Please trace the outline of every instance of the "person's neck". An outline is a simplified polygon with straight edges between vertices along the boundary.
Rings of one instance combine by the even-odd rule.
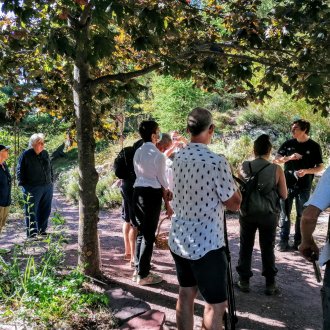
[[[309,136],[305,134],[306,135],[304,135],[301,137],[296,138],[296,140],[300,143],[306,142],[309,138]]]
[[[205,137],[195,136],[191,136],[191,143],[198,143],[207,144],[205,145],[209,144],[208,138],[207,140]]]
[[[269,160],[270,155],[260,155],[262,156],[257,156],[254,158],[259,159]]]

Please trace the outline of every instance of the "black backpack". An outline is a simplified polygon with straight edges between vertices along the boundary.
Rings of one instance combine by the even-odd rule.
[[[278,204],[279,199],[277,193],[273,190],[266,192],[262,189],[262,186],[258,184],[258,179],[259,173],[271,164],[269,163],[264,166],[258,171],[255,173],[252,172],[251,163],[249,165],[251,175],[249,179],[245,182],[238,178],[234,177],[235,180],[239,183],[242,196],[242,201],[240,209],[240,213],[242,216],[255,215],[265,215],[271,213],[277,212]],[[269,193],[273,192],[273,194]]]
[[[133,160],[136,149],[132,146],[129,146],[122,149],[117,156],[114,161],[114,172],[116,176],[120,179],[129,180],[127,179],[135,180],[135,176]]]

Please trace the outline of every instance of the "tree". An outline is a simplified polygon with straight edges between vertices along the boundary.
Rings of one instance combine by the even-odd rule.
[[[323,111],[329,104],[329,3],[319,0],[277,1],[274,10],[266,17],[259,14],[258,9],[263,2],[256,0],[215,1],[155,0],[63,0],[57,1],[3,0],[2,11],[9,14],[1,20],[0,57],[1,83],[5,85],[18,84],[23,80],[42,84],[39,94],[34,98],[36,103],[62,115],[75,116],[79,154],[80,187],[79,252],[79,263],[84,266],[85,272],[93,276],[99,276],[100,269],[97,232],[98,206],[95,189],[98,178],[95,168],[94,152],[95,146],[93,131],[95,124],[94,115],[98,110],[94,105],[106,98],[138,92],[141,87],[135,78],[153,71],[194,79],[196,85],[212,90],[217,79],[221,79],[230,92],[247,92],[247,99],[267,97],[270,86],[279,86],[298,97],[305,97]],[[262,83],[254,87],[252,79],[255,71],[263,72]]]

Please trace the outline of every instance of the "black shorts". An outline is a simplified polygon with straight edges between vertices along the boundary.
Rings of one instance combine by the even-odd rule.
[[[197,286],[205,301],[210,304],[215,304],[225,302],[227,299],[227,271],[228,263],[224,247],[219,249],[210,251],[200,259],[194,260],[185,259],[171,252],[175,262],[178,280],[181,287],[192,287]]]
[[[130,223],[134,226],[138,226],[136,224],[134,211],[133,196],[134,189],[133,187],[133,183],[123,180],[123,181],[122,185],[120,189],[122,197],[123,197],[122,204],[122,218],[125,222]]]

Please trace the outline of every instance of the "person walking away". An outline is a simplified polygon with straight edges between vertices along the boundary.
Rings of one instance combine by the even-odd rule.
[[[179,295],[176,308],[177,329],[182,330],[191,330],[195,327],[193,323],[194,311],[194,303],[198,290],[206,302],[203,318],[202,329],[222,329],[223,317],[227,303],[227,268],[228,262],[225,252],[224,229],[224,213],[225,207],[230,210],[236,211],[240,208],[241,196],[234,182],[229,164],[224,156],[213,153],[208,147],[214,132],[214,126],[211,113],[207,110],[202,108],[194,108],[187,117],[187,130],[190,135],[190,142],[187,146],[176,153],[172,166],[174,179],[173,204],[174,214],[169,235],[169,246],[175,263],[179,285]]]
[[[134,191],[133,196],[135,216],[138,230],[135,253],[135,270],[132,280],[137,282],[140,285],[150,285],[162,282],[162,277],[157,274],[150,272],[153,247],[161,209],[162,196],[166,202],[170,200],[172,195],[168,188],[168,184],[165,173],[165,156],[157,149],[156,144],[160,139],[160,130],[158,124],[154,121],[150,120],[141,122],[139,128],[139,132],[144,142],[142,146],[135,152],[134,159],[134,168],[136,176],[136,180],[134,184]]]
[[[32,238],[38,235],[47,236],[48,220],[51,212],[51,208],[53,193],[53,171],[50,158],[48,152],[44,149],[45,141],[44,134],[40,133],[36,133],[31,136],[29,142],[29,148],[22,153],[18,161],[17,172],[18,185],[23,187],[22,188],[24,199],[24,203],[27,237]]]
[[[301,231],[302,239],[299,250],[304,257],[309,261],[317,260],[319,256],[319,249],[312,235],[316,227],[317,220],[321,212],[330,207],[330,167],[328,167],[318,183],[314,192],[305,205],[306,207],[303,212],[301,222]],[[326,330],[330,329],[330,261],[329,224],[328,227],[328,235],[322,258],[324,263],[320,266],[326,265],[321,293],[323,314],[323,329]]]
[[[296,218],[294,240],[293,248],[297,250],[301,240],[300,225],[300,221],[304,205],[308,199],[310,195],[314,175],[322,171],[323,167],[322,152],[319,144],[314,141],[309,137],[310,127],[310,123],[302,118],[293,122],[291,126],[292,139],[288,140],[281,145],[275,158],[276,164],[284,164],[284,170],[288,191],[288,197],[285,201],[281,201],[280,226],[281,224],[280,239],[277,249],[282,252],[289,250],[289,239],[291,223],[290,217],[293,203],[295,200],[296,208]]]
[[[0,144],[0,234],[5,226],[6,221],[8,217],[11,200],[11,177],[9,169],[6,163],[7,158],[8,160],[10,146],[7,146]]]
[[[238,287],[242,292],[250,292],[249,280],[253,275],[251,268],[252,255],[256,231],[259,230],[259,238],[262,260],[262,274],[266,279],[266,285],[265,294],[272,295],[278,292],[275,282],[275,277],[278,270],[275,265],[275,256],[274,252],[276,233],[276,229],[278,224],[280,209],[279,202],[280,198],[287,199],[287,190],[284,172],[280,166],[269,162],[272,146],[268,135],[263,134],[254,141],[254,151],[255,159],[252,161],[247,161],[243,162],[240,173],[240,177],[243,181],[247,181],[257,173],[257,179],[256,194],[251,193],[249,202],[249,206],[244,215],[242,211],[239,218],[240,226],[240,245],[238,265],[236,268],[239,275]],[[244,195],[242,204],[244,204]]]

